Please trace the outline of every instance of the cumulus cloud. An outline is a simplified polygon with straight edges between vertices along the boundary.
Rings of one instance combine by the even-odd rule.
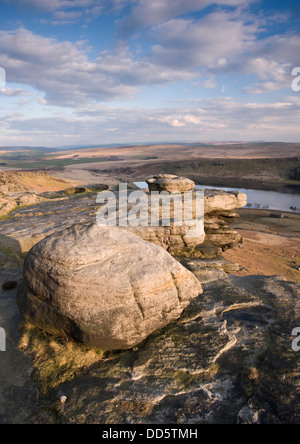
[[[255,76],[264,81],[256,83],[245,88],[244,92],[254,94],[271,92],[290,87],[291,81],[291,67],[300,66],[299,53],[295,48],[300,47],[300,36],[290,33],[263,38],[261,34],[264,30],[265,21],[258,20],[249,13],[238,14],[234,11],[215,11],[198,20],[185,18],[173,19],[153,27],[150,32],[150,36],[156,43],[152,46],[151,55],[152,63],[180,70],[183,66],[187,69],[204,73],[209,78],[220,74],[233,73],[248,76]]]
[[[41,19],[41,24],[51,24],[55,26],[60,25],[74,24],[83,18],[87,23],[103,14],[115,11],[116,13],[132,3],[135,3],[135,0],[5,0],[6,2],[16,4],[21,8],[31,8],[45,15],[50,15],[50,19],[43,16]]]
[[[258,94],[267,93],[280,90],[283,87],[282,84],[273,82],[265,82],[263,83],[257,83],[244,88],[243,91],[248,94]]]
[[[11,3],[16,3],[23,7],[30,6],[36,8],[40,10],[48,12],[52,12],[56,11],[60,9],[79,8],[84,8],[89,7],[95,4],[103,3],[103,0],[50,0],[52,1],[46,0],[5,0]]]
[[[202,10],[211,5],[234,6],[244,6],[249,4],[252,0],[170,0],[138,0],[132,9],[130,14],[119,22],[119,30],[122,35],[129,35],[143,28],[153,26],[177,17],[186,14]]]
[[[10,137],[31,136],[34,142],[51,145],[66,144],[65,140],[68,139],[68,144],[109,143],[129,143],[134,141],[189,140],[282,140],[297,141],[299,133],[300,101],[299,97],[290,96],[277,102],[259,103],[255,102],[243,103],[231,97],[219,97],[214,99],[198,100],[192,105],[178,108],[148,109],[144,108],[114,107],[103,106],[96,104],[92,107],[84,108],[68,116],[64,113],[37,118],[29,118],[24,115],[10,115],[2,124],[2,133]]]
[[[248,99],[248,103],[243,103],[236,98],[221,97],[194,102],[191,106],[178,104],[173,108],[152,109],[108,106],[105,102],[131,99],[143,85],[164,85],[171,82],[192,81],[189,88],[214,88],[219,85],[219,75],[228,74],[248,76],[253,84],[243,88],[246,94],[272,93],[291,85],[291,67],[300,66],[299,54],[300,36],[290,33],[263,37],[263,27],[265,22],[240,9],[230,8],[209,10],[206,15],[196,16],[184,15],[213,4],[238,7],[247,5],[247,0],[225,0],[219,1],[201,0],[112,0],[109,5],[120,9],[131,4],[132,9],[128,16],[117,25],[125,37],[127,28],[136,31],[148,27],[143,36],[143,45],[148,38],[147,50],[144,45],[140,53],[134,52],[124,38],[117,41],[114,49],[97,53],[95,48],[89,48],[90,42],[80,41],[76,42],[64,41],[42,36],[23,28],[12,31],[0,31],[0,65],[6,69],[8,84],[14,82],[36,88],[34,100],[49,114],[37,118],[13,114],[2,120],[2,139],[9,141],[9,137],[21,137],[27,133],[38,144],[52,145],[63,144],[64,139],[70,139],[69,143],[128,142],[136,141],[189,139],[226,140],[241,139],[246,140],[265,139],[296,140],[299,135],[300,104],[299,97],[290,97],[273,102],[257,103],[255,98]],[[78,19],[85,14],[83,8],[101,8],[93,11],[97,15],[110,3],[103,0],[56,0],[49,2],[34,0],[21,1],[45,8],[54,20],[70,22]],[[25,95],[24,89],[10,85],[12,89],[7,89],[6,98]],[[64,108],[52,110],[51,105],[57,105]]]
[[[51,38],[42,37],[22,28],[12,32],[0,31],[0,66],[5,67],[9,82],[16,82],[33,86],[37,89],[44,92],[49,103],[65,106],[79,106],[94,101],[106,101],[122,99],[130,97],[135,93],[138,86],[145,84],[161,84],[180,79],[190,79],[193,75],[185,70],[179,74],[176,70],[164,69],[144,60],[136,61],[126,46],[117,47],[113,52],[103,52],[91,61],[88,56],[88,50],[82,46],[82,42],[75,44],[67,41],[61,42]]]
[[[5,90],[1,91],[1,93],[0,94],[7,97],[16,97],[29,95],[27,94],[29,93],[21,89],[16,89],[6,88]]]
[[[183,66],[194,69],[207,67],[210,68],[217,68],[228,61],[228,59],[234,59],[240,56],[246,52],[252,47],[258,27],[255,23],[246,24],[242,19],[237,19],[235,14],[220,11],[207,15],[202,19],[197,21],[186,19],[174,19],[153,28],[150,35],[158,42],[152,47],[152,54],[153,60],[157,63],[174,67],[179,67]]]

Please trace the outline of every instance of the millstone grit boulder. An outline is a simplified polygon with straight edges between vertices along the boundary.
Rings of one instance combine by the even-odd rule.
[[[195,189],[195,183],[187,178],[175,176],[175,175],[162,174],[153,177],[147,181],[149,187],[149,191],[160,191],[158,192],[166,191],[170,193],[175,192],[185,192],[190,191]]]
[[[105,350],[128,349],[138,344],[156,330],[178,319],[183,311],[193,299],[202,293],[201,285],[194,275],[175,260],[161,247],[144,241],[132,233],[113,227],[100,227],[95,224],[79,224],[48,237],[33,247],[27,256],[24,267],[24,285],[18,294],[19,309],[28,321],[53,334],[64,334],[86,344],[99,347]]]

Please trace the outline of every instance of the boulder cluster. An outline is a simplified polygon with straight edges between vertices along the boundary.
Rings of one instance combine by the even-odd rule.
[[[210,191],[205,194],[204,202],[205,214],[204,230],[193,238],[187,236],[190,226],[176,226],[172,221],[168,227],[102,227],[91,221],[73,225],[61,231],[56,231],[35,245],[27,255],[24,267],[24,284],[18,293],[18,304],[21,312],[28,321],[50,333],[67,336],[85,344],[98,347],[104,350],[129,349],[142,342],[152,333],[179,319],[184,309],[202,293],[202,287],[195,275],[176,260],[169,254],[193,257],[215,256],[220,251],[234,245],[242,240],[238,234],[230,229],[225,220],[232,217],[232,210],[246,205],[246,196],[241,193],[228,193],[217,191]],[[155,177],[148,181],[150,191],[165,191],[181,193],[194,190],[195,184],[188,179],[164,175]]]

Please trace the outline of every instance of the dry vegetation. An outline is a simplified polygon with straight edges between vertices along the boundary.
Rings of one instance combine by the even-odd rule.
[[[71,380],[77,376],[85,369],[99,361],[103,358],[103,351],[98,349],[85,346],[74,342],[67,338],[56,338],[51,335],[40,330],[29,324],[25,324],[22,328],[22,335],[20,341],[19,348],[30,355],[33,361],[34,368],[41,387],[41,393],[47,393],[52,389],[65,382]]]
[[[72,186],[74,186],[74,182],[68,181],[61,179],[55,178],[44,172],[25,172],[0,172],[0,190],[3,194],[12,193],[33,192],[40,193],[48,191],[56,191],[63,190]]]
[[[244,239],[244,243],[243,247],[231,249],[224,253],[225,258],[232,262],[237,263],[242,267],[240,271],[234,274],[241,276],[258,275],[272,276],[277,275],[282,276],[292,282],[300,282],[300,215],[287,213],[283,219],[278,219],[269,217],[269,212],[262,210],[238,210],[242,217],[234,222],[234,228],[238,230]]]

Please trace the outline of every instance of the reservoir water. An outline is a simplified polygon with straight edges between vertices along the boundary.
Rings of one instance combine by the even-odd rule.
[[[291,194],[272,191],[254,190],[250,189],[232,188],[214,187],[202,185],[197,185],[195,189],[201,190],[208,189],[212,189],[228,191],[238,191],[242,192],[246,194],[248,198],[248,208],[277,210],[280,211],[289,212],[300,213],[300,194]],[[135,185],[142,189],[147,189],[148,187],[147,182],[135,182]]]

